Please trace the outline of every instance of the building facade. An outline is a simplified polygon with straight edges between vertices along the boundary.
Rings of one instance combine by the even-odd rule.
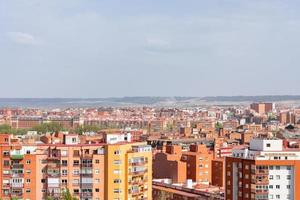
[[[225,190],[226,200],[250,200],[259,199],[296,200],[300,199],[300,193],[298,189],[300,188],[300,151],[296,149],[283,149],[283,141],[278,139],[254,139],[250,141],[250,147],[242,149],[234,149],[232,157],[226,157]]]

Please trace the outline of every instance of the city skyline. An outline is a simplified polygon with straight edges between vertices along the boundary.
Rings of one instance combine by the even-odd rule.
[[[196,1],[185,2],[181,1],[127,1],[126,3],[118,1],[48,1],[41,3],[35,0],[25,1],[0,1],[0,43],[2,82],[0,97],[83,97],[87,98],[100,97],[144,96],[180,96],[263,95],[272,94],[277,95],[300,94],[300,88],[297,84],[299,79],[297,75],[300,71],[298,66],[299,43],[298,34],[300,30],[299,23],[300,17],[297,11],[300,5],[298,1],[239,1],[235,0],[202,2]]]

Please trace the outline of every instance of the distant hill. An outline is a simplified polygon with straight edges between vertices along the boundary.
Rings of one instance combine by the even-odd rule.
[[[109,106],[113,107],[124,106],[184,106],[212,104],[217,103],[221,103],[225,104],[231,102],[231,103],[244,102],[269,102],[292,101],[300,101],[300,95],[282,95],[278,96],[274,95],[267,96],[219,96],[197,97],[140,97],[100,98],[0,98],[0,107],[101,107],[101,106],[105,107]]]
[[[266,96],[221,96],[209,97],[205,97],[201,98],[202,100],[209,101],[222,101],[241,102],[245,101],[260,102],[267,101],[274,102],[281,101],[285,101],[300,100],[300,95],[268,95]]]

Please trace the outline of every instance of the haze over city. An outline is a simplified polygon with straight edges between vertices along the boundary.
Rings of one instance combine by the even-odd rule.
[[[94,1],[72,0],[64,1],[12,0],[8,1],[0,0],[0,66],[2,83],[0,97],[111,97],[134,96],[176,96],[255,95],[300,94],[299,77],[300,70],[299,66],[300,2],[295,0],[286,1],[278,0],[265,0],[241,1],[237,0],[183,1],[177,0],[155,1],[137,0],[123,1],[112,0]]]

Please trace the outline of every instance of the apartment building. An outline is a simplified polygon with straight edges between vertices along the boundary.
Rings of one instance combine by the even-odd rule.
[[[68,188],[73,195],[79,199],[88,200],[97,200],[104,199],[104,150],[103,145],[78,144],[78,136],[66,136],[65,144],[44,144],[32,145],[16,144],[10,143],[9,139],[10,135],[0,135],[7,143],[1,143],[0,150],[1,155],[0,160],[2,164],[0,167],[0,176],[2,181],[0,183],[0,198],[7,200],[12,198],[23,199],[44,199],[51,196],[54,199],[59,199],[64,189]]]
[[[22,141],[12,140],[12,136],[8,134],[0,134],[0,198],[3,200],[10,200],[13,198],[27,200],[43,200],[49,197],[56,200],[60,199],[64,190],[68,189],[73,196],[81,200],[125,199],[152,199],[152,156],[151,147],[143,143],[138,143],[124,142],[111,144],[107,143],[81,143],[79,136],[75,134],[65,134],[63,138],[63,143],[58,140],[50,140],[50,143],[45,143],[39,142],[30,144],[22,143]]]
[[[181,146],[177,145],[167,145],[165,152],[160,152],[155,154],[153,167],[154,167],[153,173],[153,177],[159,179],[167,178],[171,179],[174,183],[184,183],[187,179],[191,179],[192,181],[207,184],[211,183],[211,162],[213,158],[213,154],[205,145],[199,144],[190,144],[189,147],[189,151],[183,151]]]
[[[250,106],[250,108],[256,112],[256,113],[263,114],[270,112],[271,112],[274,106],[274,104],[272,103],[252,103]]]
[[[151,147],[145,143],[115,143],[113,144],[105,146],[105,192],[105,199],[116,200],[126,199],[127,200],[152,200],[152,156]]]
[[[229,157],[226,157],[225,168],[226,173],[225,178],[225,194],[227,200],[251,200],[257,199],[296,200],[300,199],[300,194],[299,190],[300,186],[300,153],[299,149],[285,149],[283,146],[283,141],[278,139],[254,139],[250,141],[250,147],[239,149],[233,149],[233,156]]]

